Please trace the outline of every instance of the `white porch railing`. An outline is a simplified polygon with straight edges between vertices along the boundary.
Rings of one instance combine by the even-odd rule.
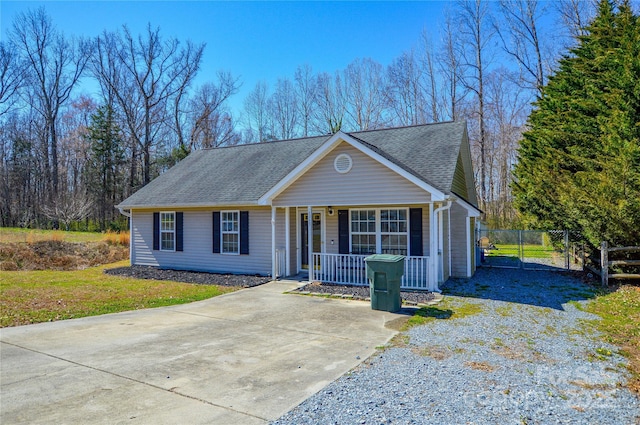
[[[366,255],[342,254],[313,253],[313,263],[315,266],[312,271],[311,279],[323,282],[364,286],[368,285],[365,261]],[[427,290],[429,287],[429,257],[421,256],[409,256],[405,258],[405,268],[401,283],[401,289]]]

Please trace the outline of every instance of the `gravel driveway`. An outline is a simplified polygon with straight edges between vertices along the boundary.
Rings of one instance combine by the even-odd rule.
[[[445,300],[430,312],[430,322],[413,328],[352,372],[343,376],[279,419],[274,424],[608,424],[640,424],[640,400],[621,385],[626,379],[625,359],[616,353],[617,348],[601,342],[597,333],[582,324],[598,317],[579,310],[576,305],[585,303],[591,295],[590,288],[571,275],[537,271],[482,269],[468,282],[449,282],[444,286]]]

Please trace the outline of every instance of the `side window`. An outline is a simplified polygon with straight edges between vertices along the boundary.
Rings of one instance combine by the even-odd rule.
[[[222,253],[235,254],[240,254],[240,238],[239,211],[221,211],[221,233]]]
[[[175,232],[176,228],[175,223],[175,212],[160,212],[160,251],[175,251]]]

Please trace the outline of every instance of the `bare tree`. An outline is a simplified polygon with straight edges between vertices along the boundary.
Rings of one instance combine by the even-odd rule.
[[[49,205],[42,206],[42,210],[45,216],[56,223],[59,222],[63,224],[68,232],[71,223],[85,219],[91,214],[93,207],[93,201],[85,194],[62,194]]]
[[[273,137],[280,139],[289,139],[294,138],[297,134],[299,104],[298,103],[294,85],[291,80],[285,78],[281,78],[277,81],[275,89],[269,100],[268,108],[272,118],[273,130]]]
[[[173,130],[177,137],[177,145],[184,151],[186,151],[186,136],[184,130],[184,123],[187,119],[188,112],[187,108],[188,102],[188,93],[192,81],[195,77],[199,69],[204,49],[204,43],[197,47],[190,41],[186,42],[187,47],[183,52],[183,58],[179,59],[184,63],[184,68],[178,72],[175,84],[176,88],[175,93],[169,97],[172,105]]]
[[[517,160],[517,150],[530,108],[531,92],[521,87],[517,80],[517,75],[510,75],[510,71],[505,68],[498,68],[488,73],[486,77],[487,119],[487,131],[491,142],[487,148],[488,152],[487,159],[489,166],[487,201],[484,208],[491,225],[497,228],[511,225],[515,216],[514,210],[511,204],[512,199],[510,188],[513,176],[512,170]]]
[[[461,45],[459,27],[454,23],[454,19],[449,10],[445,10],[445,18],[442,29],[442,39],[440,51],[437,57],[438,69],[442,79],[442,100],[444,107],[441,114],[454,121],[460,118],[460,104],[466,95],[467,91],[461,84],[462,74],[462,59],[458,52],[458,47]]]
[[[424,107],[426,104],[423,94],[421,83],[423,76],[423,71],[416,57],[414,49],[404,52],[387,67],[387,85],[386,90],[388,106],[392,110],[395,117],[394,122],[400,125],[414,125],[426,122]]]
[[[204,43],[198,45],[188,42],[181,48],[178,39],[172,38],[165,40],[161,37],[159,28],[153,29],[149,23],[145,34],[135,38],[125,25],[121,33],[105,33],[96,40],[97,45],[92,67],[97,78],[101,80],[101,85],[117,99],[121,112],[125,115],[130,137],[140,150],[142,157],[142,184],[146,185],[152,179],[152,151],[160,141],[157,136],[165,132],[169,101],[179,99],[174,104],[179,112],[183,95],[198,71],[204,47]],[[132,166],[132,173],[130,184],[135,187],[135,167]],[[132,149],[135,158],[137,148]]]
[[[249,142],[263,142],[273,137],[269,131],[270,126],[268,110],[268,88],[267,83],[263,81],[259,81],[254,88],[245,99],[244,104],[245,117],[247,129],[250,134],[247,138]]]
[[[332,76],[327,73],[322,73],[317,76],[317,87],[318,91],[316,100],[317,104],[315,124],[317,132],[321,134],[334,133],[342,129],[346,109],[342,81],[339,72]]]
[[[502,25],[495,25],[496,31],[501,40],[504,51],[518,64],[520,72],[519,78],[520,84],[524,87],[535,91],[539,93],[545,83],[546,70],[549,60],[543,57],[543,49],[539,31],[539,22],[545,11],[536,0],[500,0],[500,8],[503,18]]]
[[[50,154],[50,165],[47,170],[51,180],[51,195],[55,198],[58,194],[59,177],[58,172],[58,138],[57,129],[58,119],[61,108],[68,100],[73,89],[82,75],[90,53],[90,45],[84,41],[67,40],[55,27],[43,7],[36,10],[31,10],[19,14],[14,21],[13,26],[12,39],[27,63],[29,75],[35,81],[29,86],[33,92],[37,110],[43,117],[46,124],[48,147]]]
[[[489,64],[487,56],[491,41],[495,33],[495,27],[491,26],[489,4],[487,0],[458,0],[461,42],[458,47],[458,51],[462,59],[465,72],[462,78],[463,85],[475,95],[474,103],[476,103],[474,118],[477,119],[479,135],[476,141],[479,152],[479,194],[482,202],[486,201],[488,168],[487,163],[487,147],[488,141],[486,129],[485,93],[484,89],[485,77]]]
[[[430,121],[436,122],[440,121],[442,112],[439,100],[439,95],[440,89],[436,78],[438,78],[435,65],[436,61],[433,44],[425,28],[421,35],[421,54],[420,58],[422,71],[422,91],[424,94],[425,110],[430,110],[431,116]],[[428,117],[425,122],[429,120]]]
[[[189,114],[190,128],[189,149],[208,148],[231,144],[236,140],[235,127],[230,113],[225,106],[227,99],[238,91],[238,79],[233,77],[227,72],[218,72],[218,83],[206,83],[198,88],[190,101]]]
[[[26,63],[19,55],[14,45],[7,42],[0,41],[0,117],[9,112],[18,100],[18,90],[24,86],[26,82],[25,74],[26,68]]]
[[[346,107],[346,114],[350,119],[349,126],[355,130],[365,130],[378,128],[384,125],[385,98],[384,93],[385,86],[384,73],[382,65],[369,58],[357,59],[350,63],[344,72],[345,101]]]
[[[302,136],[306,137],[310,134],[311,123],[318,93],[317,81],[313,74],[312,69],[310,65],[305,64],[297,68],[295,74],[295,88],[298,101],[300,124],[302,128]]]
[[[573,40],[568,44],[573,44],[577,38],[586,34],[586,27],[591,20],[595,15],[598,0],[558,0],[554,2],[560,21],[566,30],[569,36]]]

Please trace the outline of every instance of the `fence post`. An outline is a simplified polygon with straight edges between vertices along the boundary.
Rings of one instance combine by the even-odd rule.
[[[565,259],[566,269],[570,271],[570,256],[569,235],[569,231],[565,229],[564,234],[564,239]]]
[[[522,230],[518,230],[518,254],[520,262],[520,266],[519,268],[523,269],[524,267],[524,251],[522,234]]]
[[[603,241],[601,245],[601,270],[602,286],[608,286],[608,245],[607,241]]]

